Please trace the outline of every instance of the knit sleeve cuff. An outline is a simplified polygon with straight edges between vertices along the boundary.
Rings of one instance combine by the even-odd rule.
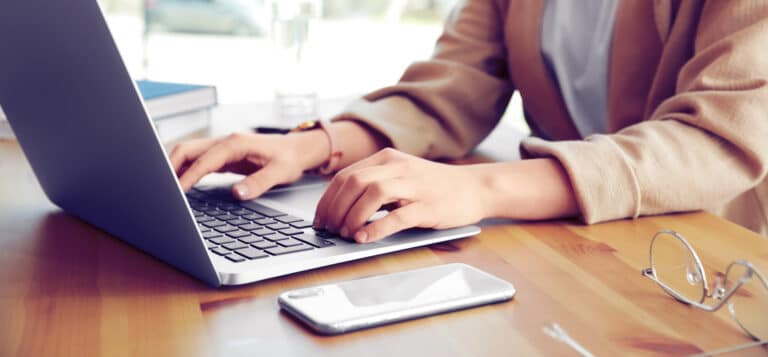
[[[435,121],[422,111],[408,99],[398,96],[390,96],[374,101],[369,101],[365,99],[359,99],[353,102],[342,112],[331,119],[332,121],[351,120],[360,122],[375,130],[388,139],[394,148],[407,153],[418,156],[428,156],[433,149],[435,133],[440,130]]]

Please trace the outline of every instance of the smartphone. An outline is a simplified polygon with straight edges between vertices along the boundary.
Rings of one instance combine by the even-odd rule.
[[[419,269],[288,291],[281,294],[278,299],[279,304],[282,309],[320,334],[331,335],[462,309],[510,300],[516,293],[514,286],[510,283],[466,264],[455,263]]]

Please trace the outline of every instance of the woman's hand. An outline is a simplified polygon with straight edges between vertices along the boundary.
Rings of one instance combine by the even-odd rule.
[[[434,228],[448,228],[474,223],[487,216],[487,208],[490,199],[472,166],[460,166],[437,163],[406,154],[392,149],[384,149],[364,160],[358,162],[339,172],[333,179],[318,204],[316,212],[315,226],[339,233],[345,237],[352,237],[359,242],[375,241],[402,230],[413,227]],[[387,204],[397,207],[384,217],[366,225],[370,217]]]
[[[259,196],[275,185],[293,182],[300,178],[303,172],[323,165],[329,159],[330,145],[327,135],[322,130],[311,130],[285,135],[270,135],[246,133],[232,134],[224,138],[190,140],[177,145],[170,154],[171,163],[178,176],[182,187],[186,192],[204,176],[213,172],[231,172],[248,175],[243,181],[233,186],[235,196],[243,200],[253,199]],[[331,124],[337,138],[337,149],[344,153],[337,166],[343,167],[372,154],[384,147],[387,141],[376,132],[354,121],[341,121]]]
[[[239,199],[244,200],[256,198],[275,185],[293,182],[299,178],[305,170],[318,166],[327,158],[329,150],[327,140],[321,131],[308,132],[286,135],[269,135],[245,133],[236,133],[222,138],[189,140],[178,145],[171,151],[170,160],[179,178],[183,190],[187,191],[204,176],[213,172],[232,172],[249,176],[233,187],[233,192]]]

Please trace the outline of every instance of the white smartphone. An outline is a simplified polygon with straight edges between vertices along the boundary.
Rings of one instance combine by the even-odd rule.
[[[280,295],[278,301],[282,309],[304,323],[318,333],[332,335],[430,315],[510,300],[516,292],[512,284],[497,277],[465,264],[447,264],[437,266],[300,289],[285,292]]]

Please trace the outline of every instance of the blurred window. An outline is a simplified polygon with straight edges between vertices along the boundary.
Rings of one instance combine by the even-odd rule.
[[[312,81],[320,98],[332,98],[360,94],[395,82],[410,62],[428,58],[441,31],[443,20],[456,0],[166,0],[100,0],[107,15],[110,26],[133,77],[160,80],[213,84],[219,87],[221,103],[264,101],[272,99],[275,87],[280,81],[280,58],[276,54],[273,36],[276,26],[277,8],[293,1],[308,3],[311,8],[305,47],[302,51],[302,59],[315,77],[306,79]]]

